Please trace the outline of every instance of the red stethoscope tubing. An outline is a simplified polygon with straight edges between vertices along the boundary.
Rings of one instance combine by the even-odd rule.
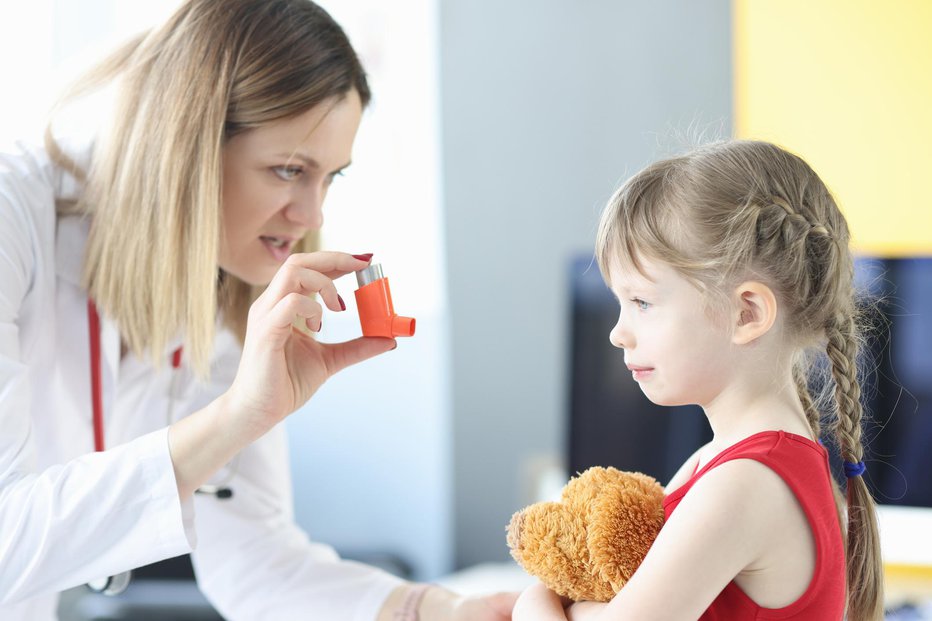
[[[88,298],[87,309],[89,333],[90,355],[91,395],[93,418],[93,426],[95,451],[103,451],[105,447],[104,440],[104,432],[103,409],[101,381],[100,320],[96,306],[92,299]],[[182,348],[180,347],[173,352],[171,362],[173,369],[177,369],[181,364]]]

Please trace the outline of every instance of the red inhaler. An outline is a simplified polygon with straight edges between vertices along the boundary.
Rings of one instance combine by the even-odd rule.
[[[358,288],[355,292],[356,301],[363,335],[369,337],[382,337],[391,338],[403,336],[408,337],[413,336],[415,329],[415,318],[396,315],[393,308],[388,279],[382,275],[381,264],[375,264],[356,272]]]

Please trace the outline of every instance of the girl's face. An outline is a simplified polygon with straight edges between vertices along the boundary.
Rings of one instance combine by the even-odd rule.
[[[692,284],[667,265],[655,261],[641,260],[644,270],[650,278],[646,278],[635,269],[625,270],[617,264],[611,270],[610,287],[620,304],[619,320],[609,335],[611,343],[624,350],[625,363],[646,396],[654,403],[667,406],[691,404],[706,406],[722,391],[734,366],[736,350],[731,341],[731,332],[711,319],[706,311],[705,298]]]
[[[343,98],[323,103],[301,114],[238,134],[228,140],[223,149],[222,216],[219,265],[225,271],[252,285],[268,284],[295,244],[310,231],[319,230],[323,224],[322,205],[334,177],[350,164],[352,147],[362,114],[361,100],[353,89]]]

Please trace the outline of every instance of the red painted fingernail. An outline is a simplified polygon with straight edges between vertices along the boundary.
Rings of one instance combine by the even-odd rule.
[[[342,311],[346,311],[346,306],[344,301],[340,295],[338,293],[338,300]]]
[[[366,253],[368,254],[352,255],[355,259],[362,261],[367,262],[369,262],[370,261],[373,255],[373,253]]]

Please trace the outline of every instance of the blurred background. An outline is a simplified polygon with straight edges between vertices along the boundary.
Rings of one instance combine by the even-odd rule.
[[[323,239],[326,249],[374,253],[390,280],[397,312],[418,319],[418,334],[389,355],[340,373],[303,410],[288,419],[298,520],[315,539],[330,543],[347,556],[375,560],[417,580],[438,580],[462,569],[509,561],[503,532],[512,513],[559,490],[571,473],[596,463],[644,470],[664,481],[707,432],[698,412],[653,412],[631,385],[607,339],[612,313],[591,256],[600,208],[618,185],[649,161],[700,142],[730,136],[770,139],[803,156],[829,184],[850,221],[866,284],[881,282],[896,304],[886,313],[909,357],[894,360],[881,345],[875,354],[893,380],[874,390],[879,430],[895,419],[898,438],[912,438],[914,448],[878,441],[874,484],[883,503],[932,506],[925,447],[932,438],[929,385],[932,341],[932,205],[925,185],[932,169],[932,4],[921,0],[821,0],[592,1],[544,0],[325,0],[320,2],[344,26],[369,72],[375,99],[365,115],[350,171],[330,190]],[[0,134],[36,137],[58,89],[117,42],[168,17],[179,0],[115,0],[0,2]],[[906,510],[905,539],[889,558],[906,579],[929,588],[932,551],[916,528],[927,528],[929,509]],[[359,335],[355,313],[328,315],[322,339],[336,341]],[[350,306],[356,284],[347,279],[337,285]]]

